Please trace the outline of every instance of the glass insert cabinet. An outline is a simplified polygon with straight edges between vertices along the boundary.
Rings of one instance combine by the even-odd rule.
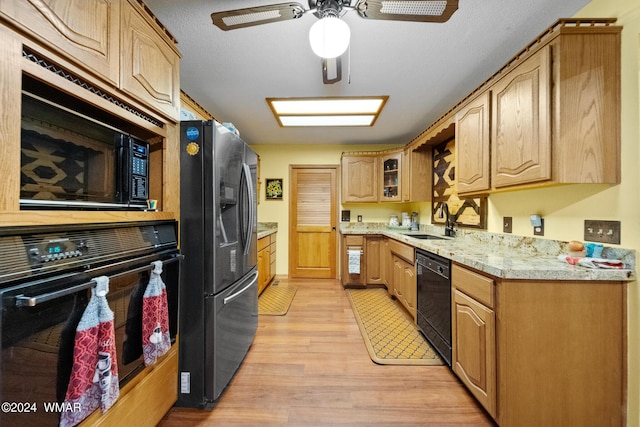
[[[382,187],[382,191],[380,195],[380,201],[398,201],[402,200],[401,182],[402,178],[401,170],[402,164],[402,153],[393,153],[381,158]]]

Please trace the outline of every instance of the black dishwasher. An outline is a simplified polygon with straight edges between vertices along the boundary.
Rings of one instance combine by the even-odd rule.
[[[417,277],[417,324],[431,344],[450,367],[452,358],[451,329],[451,289],[450,272],[451,264],[450,260],[417,248],[416,253]]]

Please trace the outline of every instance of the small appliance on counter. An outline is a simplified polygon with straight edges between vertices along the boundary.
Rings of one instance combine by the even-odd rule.
[[[407,228],[411,226],[411,220],[408,213],[406,212],[402,212],[402,226]]]
[[[416,212],[412,212],[410,221],[411,231],[418,231],[419,229],[419,214]]]

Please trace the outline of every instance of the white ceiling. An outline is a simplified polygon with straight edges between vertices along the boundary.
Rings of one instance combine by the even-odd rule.
[[[307,31],[318,18],[309,13],[298,19],[223,32],[211,23],[211,12],[279,3],[283,1],[247,0],[144,0],[150,9],[177,39],[181,54],[181,88],[221,121],[232,122],[248,144],[337,144],[408,143],[505,64],[512,57],[559,18],[571,17],[586,4],[587,0],[460,0],[458,9],[446,23],[403,22],[361,19],[353,10],[342,17],[352,29],[350,49],[343,57],[342,81],[327,85],[322,82],[321,61],[310,49]],[[388,95],[389,99],[381,115],[372,128],[280,128],[264,98],[274,97],[361,96]],[[298,0],[307,8],[308,0]]]

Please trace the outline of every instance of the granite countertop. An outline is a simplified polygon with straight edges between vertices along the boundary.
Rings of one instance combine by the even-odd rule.
[[[572,265],[558,260],[558,255],[568,254],[566,243],[553,240],[493,233],[471,230],[458,230],[455,239],[443,236],[444,226],[421,225],[419,231],[413,232],[406,230],[389,229],[385,224],[361,223],[343,223],[340,227],[341,234],[360,234],[383,235],[449,259],[499,278],[512,279],[599,281],[632,281],[636,279],[635,266],[635,251],[610,247],[604,247],[602,258],[622,260],[626,269],[613,269],[589,268]],[[424,240],[411,237],[411,233],[441,236],[442,240]]]
[[[276,222],[259,222],[257,228],[257,238],[260,239],[268,236],[277,232],[278,230],[278,223]]]

